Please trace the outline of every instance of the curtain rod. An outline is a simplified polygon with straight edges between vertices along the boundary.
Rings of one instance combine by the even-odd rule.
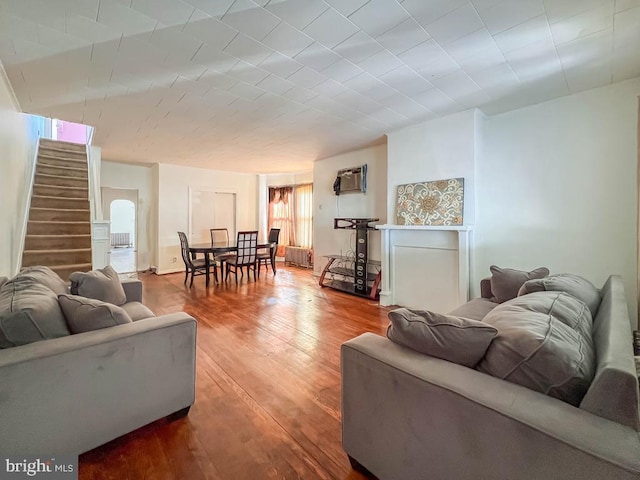
[[[278,188],[293,187],[309,185],[313,185],[313,182],[307,182],[303,183],[296,184],[282,185],[268,185],[268,188]]]

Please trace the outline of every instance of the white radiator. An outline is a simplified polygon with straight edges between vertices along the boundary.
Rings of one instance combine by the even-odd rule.
[[[111,233],[111,243],[110,241],[112,247],[127,247],[131,246],[130,237],[130,232],[122,233]]]
[[[304,247],[286,246],[285,249],[285,264],[292,264],[305,267],[313,267],[313,260],[312,249]]]

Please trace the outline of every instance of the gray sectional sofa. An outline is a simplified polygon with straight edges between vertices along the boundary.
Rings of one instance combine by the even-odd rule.
[[[581,402],[576,406],[530,389],[464,366],[417,352],[377,335],[367,333],[345,343],[341,350],[343,447],[355,468],[364,468],[382,480],[400,479],[457,480],[579,479],[583,480],[640,479],[640,417],[639,390],[633,355],[629,316],[621,278],[612,275],[601,289],[601,302],[593,319],[593,343],[595,350],[595,374]],[[482,281],[482,298],[474,300],[452,313],[480,320],[497,306],[488,281]]]
[[[80,454],[170,414],[186,414],[194,401],[195,383],[196,320],[183,312],[155,317],[142,303],[142,287],[137,279],[122,283],[127,301],[121,306],[133,320],[125,324],[74,334],[67,334],[23,345],[0,349],[0,452],[13,455]],[[0,292],[12,283],[0,278]],[[18,288],[34,288],[30,280]]]

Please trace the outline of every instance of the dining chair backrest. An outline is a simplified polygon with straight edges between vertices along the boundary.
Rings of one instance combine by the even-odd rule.
[[[275,228],[271,228],[269,232],[268,241],[270,243],[274,243],[278,245],[280,230],[280,229]]]
[[[229,234],[227,228],[211,228],[210,231],[212,246],[213,244],[226,242],[228,245],[229,241]]]
[[[178,235],[180,240],[181,248],[181,252],[182,258],[186,266],[191,264],[191,262],[189,254],[189,246],[186,234],[183,232],[178,232]]]
[[[258,231],[243,231],[237,233],[237,259],[235,263],[238,265],[250,265],[256,262],[258,238]]]

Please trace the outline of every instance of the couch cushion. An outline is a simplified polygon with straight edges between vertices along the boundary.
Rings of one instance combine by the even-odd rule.
[[[139,302],[129,302],[122,305],[121,308],[125,310],[132,320],[135,321],[148,318],[155,317],[155,314],[146,306]]]
[[[0,288],[5,284],[8,279],[7,277],[0,277]]]
[[[555,274],[547,277],[529,280],[523,284],[518,293],[518,296],[539,291],[561,291],[569,294],[584,302],[589,307],[592,317],[596,316],[601,300],[600,292],[591,282],[579,276],[571,274]]]
[[[59,302],[66,318],[70,331],[75,334],[101,329],[133,322],[124,309],[113,304],[80,296],[65,294],[58,297]]]
[[[391,322],[387,330],[387,337],[394,342],[425,354],[470,367],[475,366],[482,358],[497,333],[495,328],[479,321],[426,311],[401,308],[389,312],[389,318]]]
[[[590,312],[584,303],[563,292],[536,292],[513,299],[498,306],[484,318],[484,322],[497,328],[498,335],[487,351],[485,357],[478,366],[478,370],[549,395],[574,405],[579,405],[593,378],[595,367],[595,353],[590,334],[592,322]]]
[[[69,287],[67,283],[59,277],[60,276],[48,267],[44,266],[31,266],[23,269],[13,278],[8,282],[19,281],[26,278],[33,280],[36,283],[43,285],[51,290],[57,295],[69,293]]]
[[[70,333],[68,329],[62,312],[58,304],[57,297],[50,289],[30,278],[23,278],[18,280],[5,283],[0,289],[0,348],[7,348],[22,345],[36,341],[66,336]]]
[[[71,294],[99,300],[117,305],[123,305],[126,301],[126,295],[116,272],[110,265],[105,268],[88,272],[75,272],[70,275],[71,285]]]
[[[529,272],[506,268],[501,268],[493,265],[489,268],[492,274],[490,282],[492,292],[497,302],[502,303],[517,297],[520,288],[527,280],[538,278],[543,278],[549,274],[549,270],[543,266]]]
[[[471,319],[480,321],[494,308],[499,304],[486,298],[476,298],[460,306],[448,313],[449,315]]]

